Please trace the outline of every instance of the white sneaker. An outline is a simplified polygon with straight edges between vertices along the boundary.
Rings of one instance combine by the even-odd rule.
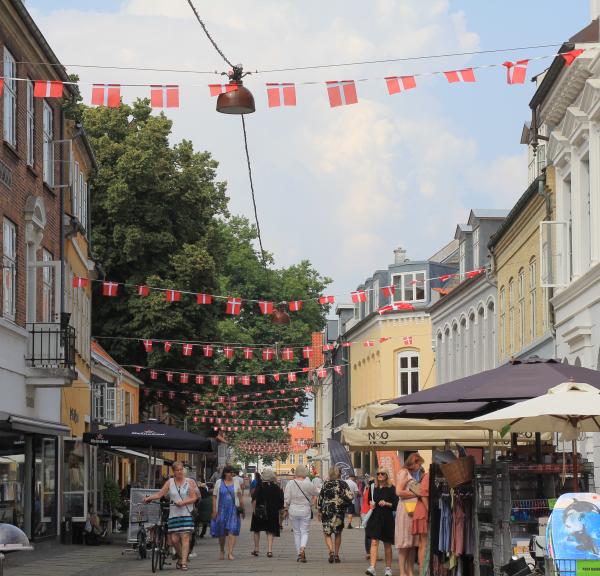
[[[368,576],[376,576],[375,568],[373,566],[369,566],[365,573]]]
[[[392,576],[392,571],[391,567],[387,567],[385,570],[385,576]]]

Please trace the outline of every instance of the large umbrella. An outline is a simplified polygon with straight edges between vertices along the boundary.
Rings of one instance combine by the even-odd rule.
[[[585,383],[567,382],[548,389],[547,393],[471,420],[474,425],[487,427],[491,429],[509,432],[557,432],[562,433],[563,439],[573,441],[573,465],[574,491],[578,490],[577,475],[577,459],[576,440],[580,432],[600,432],[600,389]]]

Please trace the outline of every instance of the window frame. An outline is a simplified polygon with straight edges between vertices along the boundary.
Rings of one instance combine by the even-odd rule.
[[[27,148],[26,154],[27,158],[27,165],[34,168],[35,162],[35,109],[34,86],[33,80],[27,79],[26,84],[26,126]]]
[[[506,302],[506,290],[504,286],[502,286],[499,292],[500,326],[500,354],[501,358],[504,358],[506,354],[506,310],[505,306]]]
[[[522,349],[525,344],[525,286],[526,282],[525,277],[525,270],[521,268],[518,274],[519,317],[519,331],[520,343]]]
[[[54,136],[54,110],[44,98],[43,103],[43,119],[42,123],[43,141],[43,180],[45,184],[52,188],[54,185]]]
[[[460,277],[464,275],[466,271],[466,241],[462,240],[459,245],[459,271]]]
[[[511,354],[515,352],[515,335],[514,312],[514,301],[515,297],[514,290],[514,278],[510,278],[508,285],[508,297],[509,319],[509,350]]]
[[[3,71],[4,83],[3,106],[3,139],[12,147],[16,149],[17,145],[17,97],[18,93],[17,88],[17,66],[16,59],[6,46],[4,46],[3,57]]]
[[[4,317],[13,321],[16,319],[17,283],[18,243],[18,236],[17,225],[10,219],[4,217],[3,222],[2,245],[2,277],[3,281],[2,311]],[[10,290],[6,289],[10,282]]]
[[[397,384],[398,396],[404,396],[419,391],[420,387],[420,355],[418,351],[413,350],[397,352],[397,365],[398,371]],[[402,374],[408,374],[407,383],[407,393],[402,392]],[[417,374],[416,390],[413,390],[413,380],[412,376],[413,372]],[[407,367],[402,367],[402,359],[408,358]],[[417,358],[417,367],[412,366],[412,358]]]
[[[415,302],[426,302],[427,298],[426,286],[427,278],[427,270],[414,270],[416,271],[402,272],[392,274],[392,284],[395,288],[394,295],[394,301]],[[417,277],[418,275],[422,275],[422,286],[423,298],[416,298],[418,289],[419,287]],[[407,289],[412,289],[413,299],[405,299],[404,297]],[[415,282],[407,287],[406,284],[406,278],[410,276],[411,278],[410,282]],[[396,278],[401,278],[401,283],[396,283]],[[400,299],[399,296],[403,296]]]
[[[473,230],[472,237],[473,261],[473,268],[479,268],[479,257],[480,235],[480,228],[479,226]]]
[[[42,322],[46,323],[50,323],[54,321],[54,312],[53,308],[54,300],[54,281],[53,274],[54,268],[50,265],[45,265],[42,269]],[[42,258],[43,262],[49,262],[53,261],[53,254],[43,247],[42,252]]]

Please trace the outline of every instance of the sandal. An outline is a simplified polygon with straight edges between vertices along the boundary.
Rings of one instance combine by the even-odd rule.
[[[334,562],[336,563],[340,563],[341,561],[339,555],[335,555],[334,558]]]
[[[252,555],[256,557],[260,556],[259,555],[259,552],[256,550],[255,550],[251,552],[251,556]]]
[[[331,552],[329,554],[328,562],[330,563],[334,563],[334,554],[335,553]]]
[[[188,565],[186,564],[181,564],[180,570],[181,569],[183,571],[188,571]]]
[[[299,561],[303,563],[305,563],[307,562],[306,558],[305,551],[302,551],[299,555]]]
[[[176,569],[182,569],[182,563],[178,561],[176,563]]]
[[[266,556],[269,558],[272,558],[273,557],[273,553],[271,552],[267,552]]]

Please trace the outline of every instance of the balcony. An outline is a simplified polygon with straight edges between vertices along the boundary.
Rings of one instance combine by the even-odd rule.
[[[27,327],[28,337],[26,362],[29,367],[45,369],[66,369],[73,370],[75,366],[75,328],[59,323],[28,323]]]

